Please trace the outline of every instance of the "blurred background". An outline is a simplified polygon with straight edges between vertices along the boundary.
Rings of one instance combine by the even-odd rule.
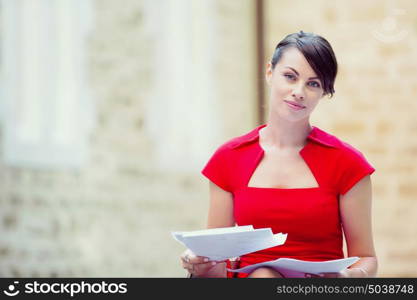
[[[301,30],[321,34],[333,45],[340,67],[333,99],[323,99],[312,116],[311,123],[335,135],[361,150],[377,171],[373,174],[373,222],[380,277],[417,277],[417,117],[417,5],[415,1],[384,1],[216,0],[1,0],[0,8],[0,276],[49,277],[185,277],[178,259],[184,248],[171,237],[171,231],[202,229],[206,224],[208,201],[208,181],[199,173],[215,149],[226,140],[244,133],[264,122],[269,93],[265,86],[263,73],[276,44],[288,34]]]

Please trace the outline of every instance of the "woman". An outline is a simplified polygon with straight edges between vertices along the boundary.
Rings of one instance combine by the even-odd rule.
[[[267,66],[266,79],[270,89],[270,106],[267,124],[258,127],[245,135],[230,140],[217,149],[202,172],[210,181],[210,205],[208,217],[208,228],[251,225],[257,228],[270,227],[274,233],[281,232],[288,233],[286,244],[240,256],[239,267],[284,257],[313,261],[319,261],[343,258],[343,233],[346,239],[347,255],[361,257],[355,264],[339,273],[323,273],[321,277],[374,277],[377,271],[377,262],[373,242],[371,222],[371,175],[375,170],[360,152],[348,144],[316,127],[310,125],[309,117],[324,95],[333,96],[333,87],[337,72],[337,62],[330,44],[322,36],[301,32],[287,35],[277,46],[271,61]],[[229,261],[215,262],[196,256],[188,250],[181,255],[182,266],[194,277],[229,277],[236,276],[226,271],[226,266],[231,266]],[[278,272],[269,268],[261,267],[249,274],[238,273],[237,277],[284,277]],[[305,273],[306,277],[315,276]]]

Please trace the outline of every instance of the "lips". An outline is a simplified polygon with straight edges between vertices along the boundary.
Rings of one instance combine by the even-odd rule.
[[[290,105],[295,107],[296,108],[301,109],[306,107],[304,106],[299,104],[293,101],[284,100],[284,102],[285,102]]]

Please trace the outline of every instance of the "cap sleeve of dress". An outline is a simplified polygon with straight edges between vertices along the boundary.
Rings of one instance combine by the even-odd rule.
[[[230,154],[231,150],[226,143],[219,147],[211,157],[201,172],[205,176],[211,181],[224,190],[231,192],[232,188],[230,166]]]
[[[349,191],[354,185],[367,175],[372,174],[375,170],[370,163],[369,163],[361,152],[350,146],[346,148],[340,160],[339,161],[341,168],[339,179],[339,193],[343,195]]]

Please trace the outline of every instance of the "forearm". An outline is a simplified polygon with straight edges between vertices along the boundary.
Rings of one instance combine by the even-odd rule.
[[[350,267],[349,266],[349,270],[353,276],[351,277],[376,277],[378,265],[376,257],[361,257],[359,261],[354,264]]]

